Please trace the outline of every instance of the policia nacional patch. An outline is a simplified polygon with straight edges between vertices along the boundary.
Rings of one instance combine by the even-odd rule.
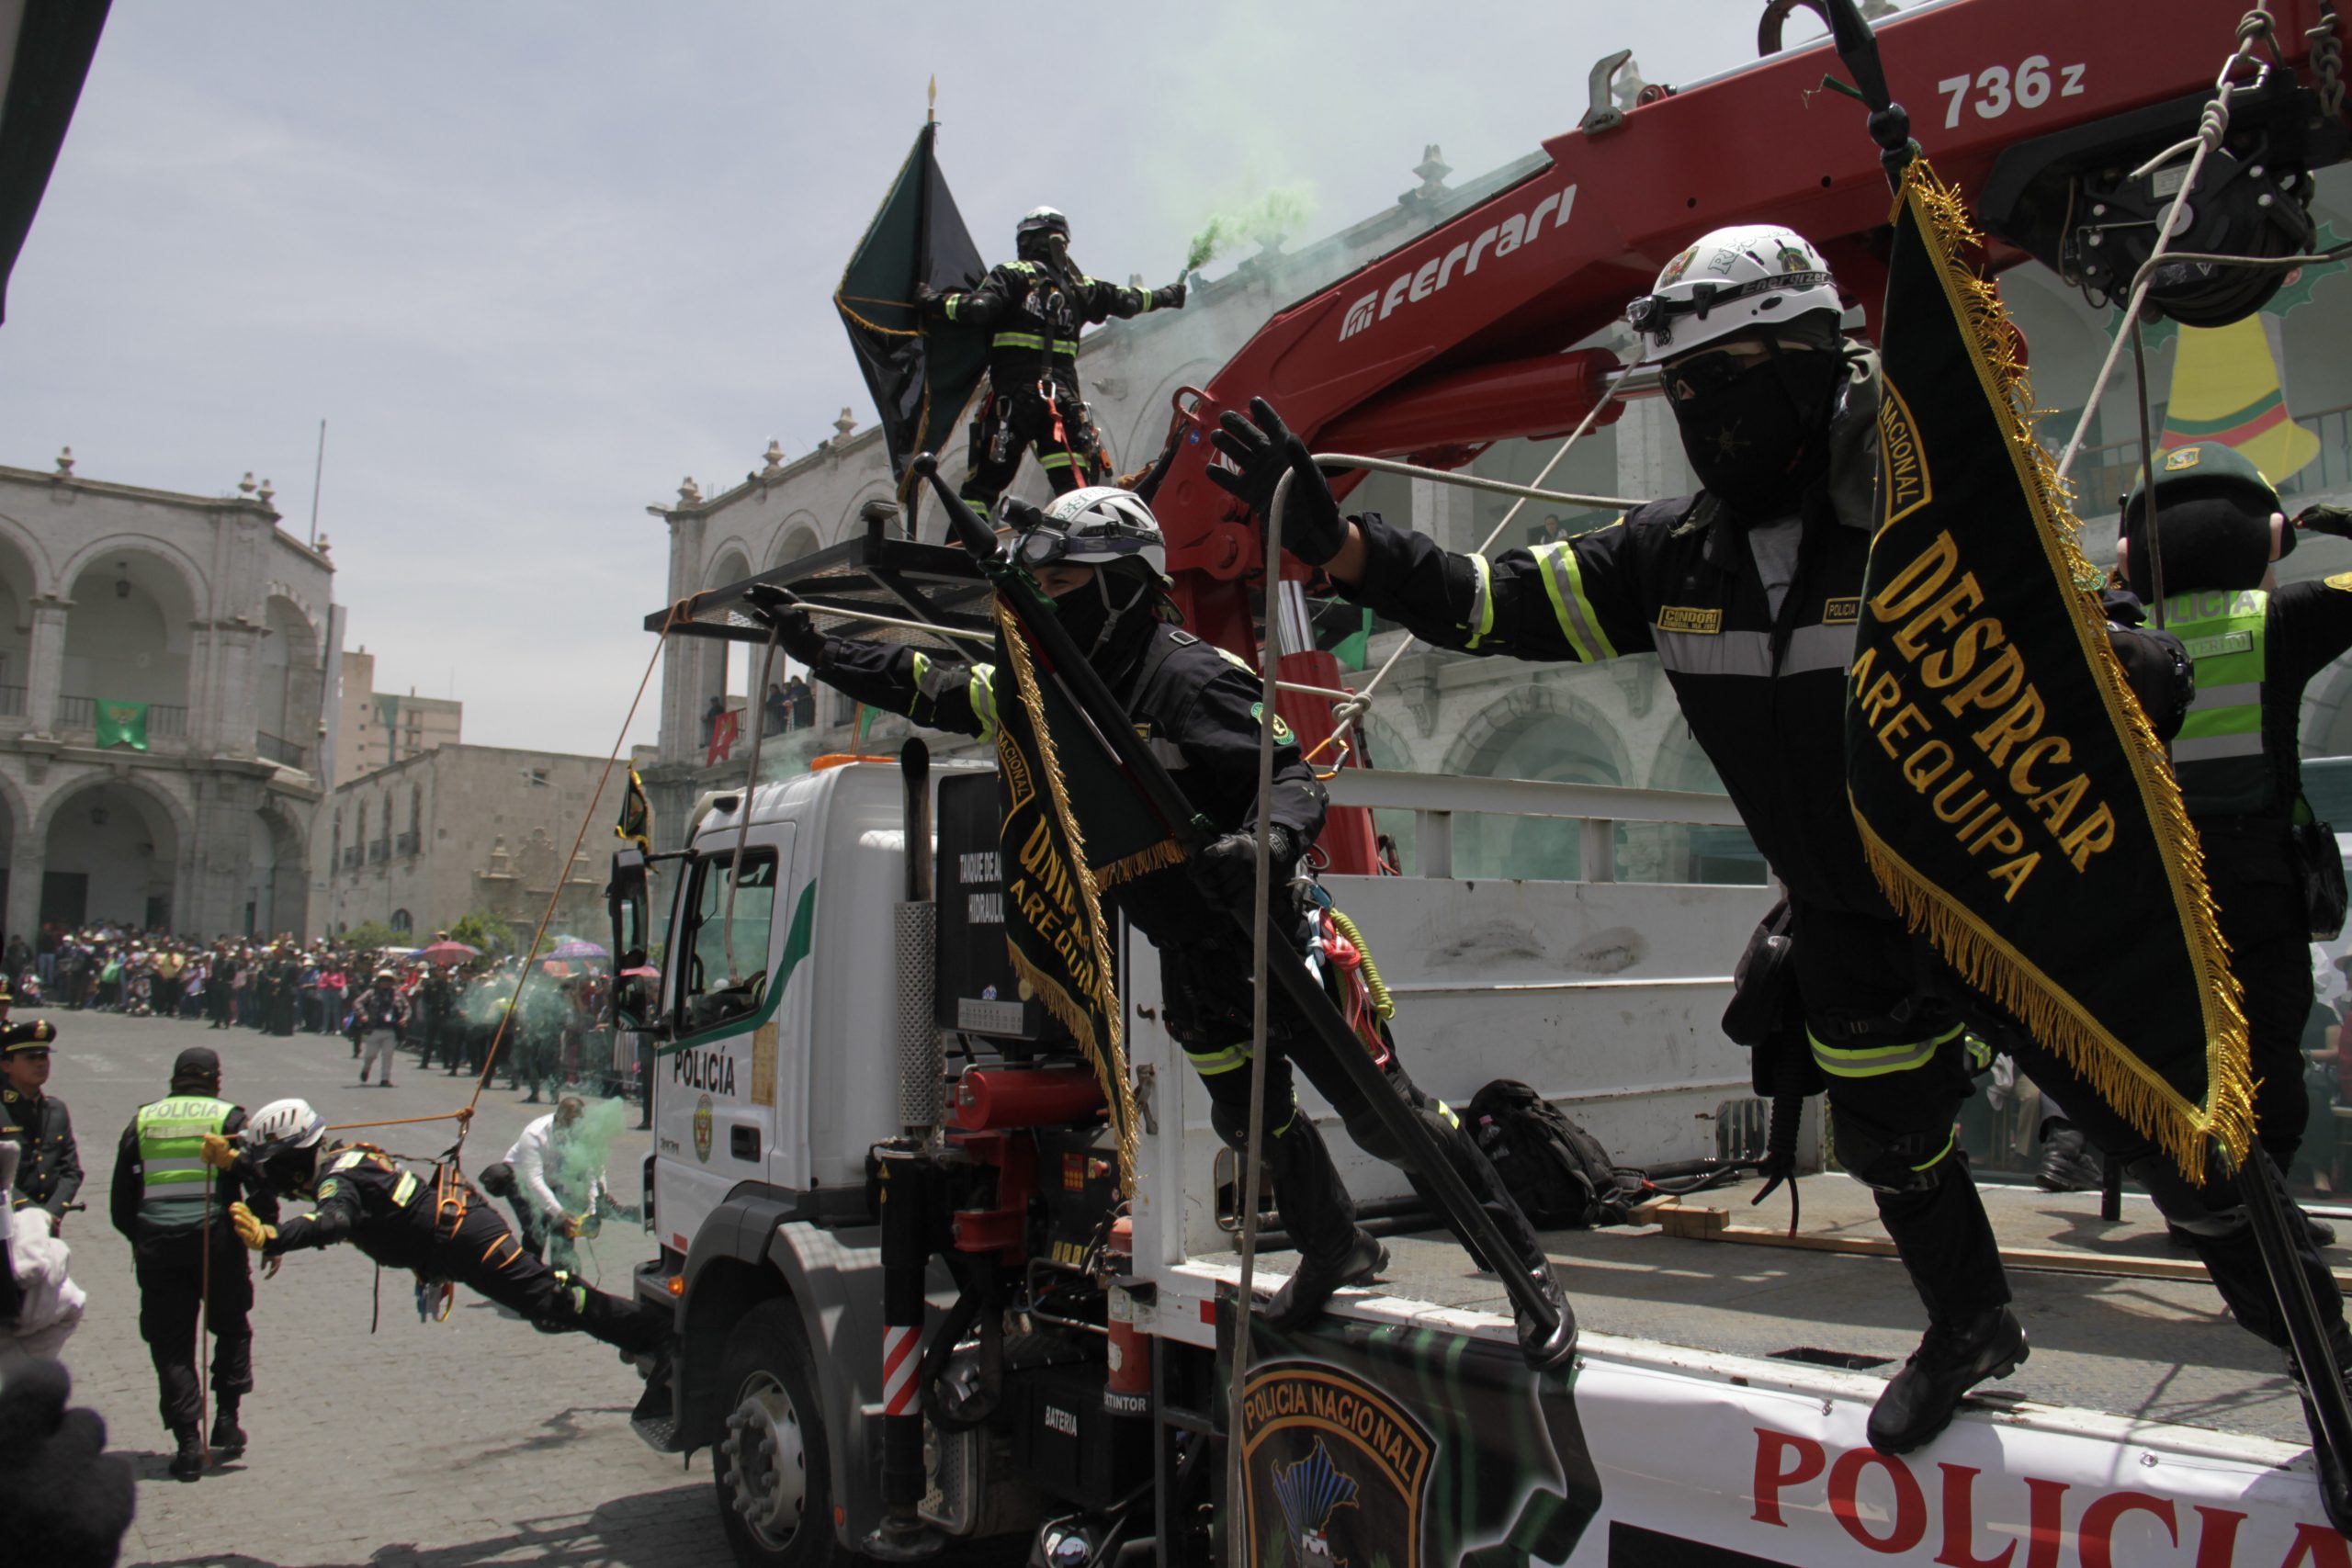
[[[2245,1021],[2218,934],[2199,848],[2172,774],[2109,645],[2098,573],[2084,558],[2047,457],[2018,410],[2033,406],[1998,293],[1962,259],[1975,245],[1960,197],[1915,160],[1896,209],[1883,335],[1886,393],[1879,430],[1890,477],[1867,570],[1847,713],[1849,795],[1873,872],[1896,908],[1969,983],[1987,993],[2087,1078],[2098,1095],[2199,1179],[2209,1137],[2243,1159],[2253,1126]]]

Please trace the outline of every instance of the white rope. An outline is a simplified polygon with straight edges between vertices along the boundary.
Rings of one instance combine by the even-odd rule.
[[[1316,455],[1316,463],[1351,467],[1431,479],[1438,482],[1508,494],[1518,497],[1474,553],[1486,555],[1530,499],[1558,501],[1573,504],[1611,505],[1630,509],[1645,503],[1630,498],[1589,496],[1547,491],[1540,488],[1577,444],[1592,429],[1600,413],[1619,394],[1613,384],[1606,390],[1538,473],[1534,485],[1524,487],[1420,466],[1342,454]],[[1369,708],[1373,695],[1419,639],[1404,637],[1361,690],[1334,708],[1332,732],[1317,749],[1340,742]],[[1277,508],[1284,491],[1278,489]]]
[[[2153,251],[2135,276],[2121,325],[2111,343],[2075,428],[2058,461],[2055,475],[2063,481],[2071,470],[2112,377],[2127,336],[2138,333],[2140,317],[2155,265],[2164,259],[2175,230],[2189,205],[2189,199],[2208,153],[2221,143],[2229,125],[2229,102],[2237,85],[2233,75],[2238,65],[2250,58],[2256,39],[2270,35],[2267,0],[2259,0],[2239,25],[2238,44],[2217,75],[2215,99],[2203,108],[2192,154],[2177,196],[2167,209]],[[2135,172],[2138,178],[2191,143],[2184,141]]]
[[[994,634],[989,631],[954,626],[820,604],[801,599],[797,606],[812,615],[824,615],[880,626],[934,634],[942,637],[993,646]]]

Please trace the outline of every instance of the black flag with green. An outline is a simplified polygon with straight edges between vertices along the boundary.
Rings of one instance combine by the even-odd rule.
[[[913,299],[918,284],[945,291],[974,287],[987,271],[934,157],[937,123],[926,121],[888,195],[845,268],[834,299],[878,412],[893,471],[904,501],[912,493],[907,467],[916,454],[939,447],[955,426],[985,370],[986,335],[926,324]]]
[[[2030,426],[2031,395],[1997,291],[1966,263],[1977,244],[1958,193],[1939,184],[1921,159],[1903,172],[1884,312],[1881,517],[1870,558],[1847,717],[1849,797],[1875,874],[1896,908],[1968,981],[1997,1000],[2194,1179],[2203,1178],[2209,1140],[2237,1164],[2248,1149],[2253,1119],[2245,1023],[2217,929],[2198,845],[2162,750],[2109,649],[2098,573],[2083,556],[2063,491]]]

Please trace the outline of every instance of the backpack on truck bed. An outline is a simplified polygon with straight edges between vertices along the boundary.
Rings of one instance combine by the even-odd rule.
[[[1756,1160],[1693,1159],[1647,1168],[1616,1164],[1601,1143],[1532,1087],[1517,1080],[1498,1079],[1480,1089],[1469,1102],[1468,1114],[1474,1137],[1531,1222],[1540,1229],[1587,1228],[1630,1223],[1635,1206],[1654,1197],[1691,1195],[1716,1187],[1758,1168]]]

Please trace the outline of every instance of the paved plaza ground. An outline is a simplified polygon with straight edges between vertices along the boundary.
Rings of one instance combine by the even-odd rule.
[[[250,1031],[209,1032],[200,1023],[51,1010],[62,1032],[51,1088],[70,1105],[88,1174],[85,1212],[68,1220],[74,1275],[91,1297],[85,1319],[62,1353],[74,1379],[74,1399],[105,1416],[111,1450],[130,1457],[139,1474],[138,1507],[121,1562],[182,1568],[311,1568],[352,1564],[425,1568],[516,1563],[671,1568],[730,1562],[711,1497],[707,1454],[687,1469],[644,1448],[627,1425],[641,1381],[605,1347],[582,1336],[544,1336],[461,1289],[447,1323],[421,1325],[407,1273],[382,1276],[379,1327],[371,1335],[376,1269],[350,1247],[291,1256],[277,1279],[256,1283],[255,1391],[243,1409],[252,1449],[192,1485],[170,1480],[153,1370],[140,1335],[129,1247],[105,1219],[116,1141],[138,1105],[164,1092],[171,1059],[188,1044],[211,1044],[223,1055],[223,1096],[251,1109],[288,1093],[306,1097],[333,1122],[431,1114],[464,1104],[471,1080],[420,1071],[403,1052],[392,1088],[359,1088],[347,1041],[311,1034],[276,1040]],[[465,1161],[473,1171],[498,1158],[537,1108],[501,1080],[483,1096]],[[649,1247],[635,1225],[615,1224],[583,1258],[588,1271],[616,1291]],[[632,1114],[609,1162],[611,1183],[621,1202],[637,1202],[646,1141]],[[450,1122],[361,1134],[402,1155],[432,1156],[450,1142]]]

